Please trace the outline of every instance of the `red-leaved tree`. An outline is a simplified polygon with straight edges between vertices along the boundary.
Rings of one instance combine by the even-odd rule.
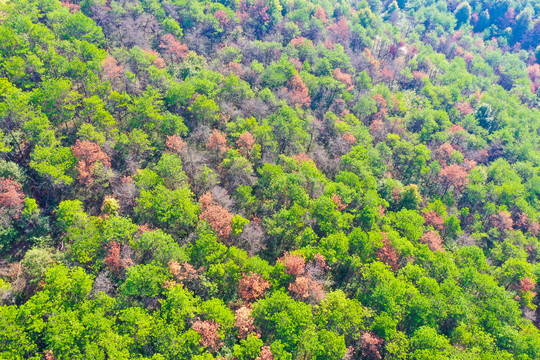
[[[185,153],[187,144],[180,136],[176,135],[171,135],[173,136],[167,136],[166,144],[167,150],[168,150],[173,153],[180,154]]]
[[[256,332],[256,328],[254,324],[254,318],[251,316],[252,310],[251,308],[245,306],[241,306],[235,313],[235,326],[237,329],[239,338],[243,339],[248,337],[248,335]]]
[[[97,163],[109,167],[111,166],[110,157],[104,152],[103,152],[98,144],[85,140],[83,141],[77,140],[75,145],[71,148],[73,153],[78,160],[78,164],[77,169],[79,173],[78,180],[87,185],[93,182],[94,178],[93,177]]]
[[[350,29],[346,18],[342,17],[340,20],[328,26],[328,28],[331,37],[334,42],[338,42],[344,45],[348,45],[350,38]]]
[[[458,192],[462,190],[464,186],[468,183],[468,173],[465,168],[459,165],[453,164],[440,169],[439,177],[439,181],[443,184],[444,188],[444,194],[451,185]]]
[[[451,144],[445,143],[440,146],[439,147],[435,153],[444,165],[446,165],[451,156],[455,150],[453,146]]]
[[[386,233],[383,233],[383,240],[382,238],[383,245],[376,253],[379,260],[385,263],[391,267],[395,271],[398,267],[399,255],[397,251],[390,243]]]
[[[520,282],[519,286],[519,290],[523,291],[521,292],[526,292],[530,291],[534,289],[536,285],[536,282],[532,279],[529,277],[524,277]]]
[[[261,349],[261,355],[254,360],[274,360],[274,359],[273,355],[269,346],[263,346]]]
[[[320,20],[325,24],[328,22],[327,16],[325,11],[324,10],[321,6],[319,6],[314,14],[315,17]]]
[[[228,238],[232,231],[232,222],[233,214],[215,202],[211,193],[207,191],[199,200],[201,208],[200,219],[208,222],[211,227],[215,230],[219,237],[223,240]]]
[[[290,81],[290,90],[288,91],[288,95],[291,103],[296,106],[302,106],[309,107],[311,103],[311,99],[309,95],[309,91],[307,87],[300,76],[296,72]]]
[[[216,129],[214,129],[206,145],[208,149],[213,151],[220,152],[224,152],[228,150],[226,138],[225,134],[220,131]]]
[[[364,359],[373,360],[378,360],[382,359],[381,350],[381,346],[384,340],[372,333],[368,331],[362,334],[361,339],[362,355]]]
[[[170,55],[171,61],[177,61],[186,58],[188,53],[188,49],[187,45],[183,44],[179,41],[171,34],[166,34],[161,37],[161,42],[159,46],[161,48],[168,54]]]
[[[214,17],[217,19],[222,27],[229,23],[230,20],[227,14],[224,10],[216,10],[214,13]]]
[[[311,302],[316,303],[323,299],[325,295],[322,284],[314,280],[308,276],[298,276],[295,281],[290,284],[288,289],[292,293],[292,297],[298,300]]]
[[[468,115],[473,113],[474,112],[474,108],[472,107],[468,101],[463,101],[455,104],[456,107],[462,116]]]
[[[528,231],[534,236],[538,235],[539,231],[540,231],[540,227],[539,223],[535,220],[529,218],[528,214],[523,212],[519,216],[516,222],[516,226],[522,230],[523,231]]]
[[[249,302],[256,300],[264,296],[265,292],[270,287],[270,283],[266,280],[262,278],[259,274],[255,273],[251,273],[248,275],[243,274],[243,275],[239,283],[239,294],[242,299]]]
[[[132,259],[128,258],[123,258],[121,255],[121,244],[115,241],[111,241],[107,246],[107,254],[104,260],[107,268],[112,272],[116,274],[120,274],[128,267],[133,265]]]
[[[431,225],[432,226],[437,230],[442,231],[444,226],[444,219],[438,214],[434,211],[430,211],[425,213],[424,214],[424,218],[426,222],[427,225]]]
[[[334,79],[346,85],[348,91],[350,91],[354,89],[354,84],[353,86],[352,78],[350,74],[344,73],[342,72],[341,68],[335,68],[333,72]]]
[[[155,66],[160,69],[164,68],[166,64],[165,63],[164,59],[162,58],[158,52],[152,49],[144,49],[143,52],[153,58],[152,63]]]
[[[342,211],[343,210],[346,208],[347,208],[348,204],[344,204],[342,201],[342,199],[339,195],[335,194],[332,194],[331,198],[332,200],[336,205],[338,210]]]
[[[353,145],[357,142],[357,140],[355,136],[349,132],[348,131],[343,134],[343,138],[348,144]]]
[[[7,215],[8,219],[5,220],[15,219],[18,218],[24,207],[25,197],[21,186],[19,182],[15,181],[10,178],[5,178],[1,177],[0,180],[0,215]]]
[[[278,260],[285,266],[285,272],[290,275],[297,276],[303,274],[305,271],[306,264],[305,259],[301,256],[293,254],[286,253],[283,257]]]
[[[124,68],[118,64],[117,60],[112,57],[112,56],[109,55],[101,62],[103,73],[108,79],[113,80],[119,78],[124,72]]]
[[[436,231],[428,231],[421,237],[420,241],[427,244],[429,248],[433,251],[444,251],[443,247],[442,246],[443,241],[442,239]]]
[[[236,143],[239,148],[240,153],[243,155],[249,155],[255,144],[255,139],[251,133],[247,131],[245,131],[245,132],[241,134]]]
[[[496,214],[491,215],[490,221],[492,225],[496,227],[499,231],[504,232],[512,229],[514,224],[511,215],[508,211],[500,211]]]
[[[305,153],[301,153],[294,156],[295,159],[298,163],[314,161]]]
[[[220,324],[213,321],[214,320],[204,321],[198,320],[193,323],[192,328],[195,331],[201,336],[200,343],[201,345],[207,347],[211,351],[217,351],[221,346],[221,342],[218,331],[220,327]]]

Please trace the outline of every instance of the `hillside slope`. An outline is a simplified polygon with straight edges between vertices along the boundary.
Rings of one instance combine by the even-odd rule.
[[[540,359],[540,313],[537,294],[540,271],[540,5],[538,1],[496,0],[457,1],[197,0],[67,0],[0,0],[0,341],[0,359],[304,359]]]

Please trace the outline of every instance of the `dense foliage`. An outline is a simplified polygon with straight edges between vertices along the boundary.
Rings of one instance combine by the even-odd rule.
[[[531,0],[427,0],[214,0],[0,0],[0,359],[286,359],[540,359],[540,299],[536,296],[540,271],[540,2]]]

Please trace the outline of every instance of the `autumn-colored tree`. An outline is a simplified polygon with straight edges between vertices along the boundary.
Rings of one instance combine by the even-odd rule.
[[[297,276],[304,274],[306,265],[305,259],[301,255],[290,254],[286,253],[283,257],[278,260],[285,265],[285,269],[286,273],[290,275]]]
[[[255,18],[262,21],[264,23],[270,20],[270,14],[268,13],[269,7],[263,1],[257,0],[257,1],[250,3],[246,1],[241,1],[240,4],[239,11],[237,11],[237,15],[240,19],[244,20],[248,19],[254,15],[256,15]]]
[[[152,227],[145,223],[146,224],[138,225],[137,228],[137,233],[138,235],[142,235],[143,233],[155,231],[154,230]]]
[[[444,194],[450,186],[453,186],[456,191],[461,191],[468,182],[468,173],[464,167],[456,164],[452,164],[441,169],[439,173],[439,181],[444,184]]]
[[[0,180],[0,215],[7,215],[8,219],[14,219],[18,218],[24,207],[25,197],[21,186],[19,182],[15,181],[10,178],[5,178],[1,177]]]
[[[374,119],[370,126],[370,133],[373,137],[375,139],[378,141],[382,141],[386,138],[387,132],[384,123],[380,118],[375,118],[377,119]]]
[[[390,82],[393,80],[395,75],[393,71],[385,66],[377,71],[377,76],[384,82]]]
[[[220,131],[216,129],[214,129],[206,145],[209,150],[215,151],[224,152],[228,150],[226,138],[225,134],[224,134]]]
[[[278,12],[276,8],[272,9],[268,5],[272,3],[261,0],[250,1],[242,0],[239,4],[236,14],[240,20],[244,28],[251,29],[258,38],[261,37],[264,31],[272,27],[277,20],[278,16]]]
[[[445,143],[441,145],[440,145],[438,149],[436,151],[437,156],[446,164],[447,160],[448,161],[455,150],[453,146],[451,144]]]
[[[111,241],[108,245],[107,254],[104,260],[106,265],[111,271],[115,272],[119,272],[123,267],[122,261],[120,257],[120,244],[115,241]]]
[[[254,360],[274,360],[274,358],[271,350],[269,346],[263,346],[261,349],[261,355]]]
[[[170,152],[178,154],[182,154],[186,152],[186,148],[187,144],[180,136],[176,135],[170,135],[172,136],[167,136],[166,145],[167,148]]]
[[[490,222],[492,226],[496,227],[499,231],[504,232],[512,229],[514,224],[511,215],[508,211],[500,211],[496,214],[491,215]]]
[[[362,334],[361,339],[361,343],[362,355],[364,359],[371,360],[378,360],[382,359],[381,351],[381,347],[384,340],[372,333],[368,331]]]
[[[323,299],[325,294],[323,288],[322,284],[312,279],[308,276],[298,276],[295,281],[289,284],[289,290],[292,294],[295,299],[303,301],[307,301],[318,302]]]
[[[214,17],[217,19],[222,27],[229,23],[230,20],[227,14],[224,10],[216,10],[214,13]]]
[[[369,63],[370,66],[373,71],[375,71],[379,69],[380,65],[380,61],[375,58],[371,51],[367,46],[366,48],[364,48],[363,54]]]
[[[521,292],[526,292],[530,291],[534,289],[536,285],[536,283],[532,278],[528,277],[525,277],[520,281],[519,286],[519,290],[523,291]]]
[[[468,101],[463,101],[455,104],[456,107],[462,116],[465,116],[473,113],[474,111],[474,109]]]
[[[166,34],[161,37],[161,42],[159,46],[161,48],[168,54],[170,55],[171,61],[177,61],[186,58],[188,53],[188,49],[187,45],[183,44],[179,41],[171,34]]]
[[[270,283],[266,280],[262,278],[259,274],[255,273],[251,273],[248,275],[243,274],[243,275],[239,283],[239,294],[242,299],[249,302],[256,300],[262,297],[266,291],[270,287]]]
[[[376,118],[380,119],[386,116],[388,112],[388,104],[386,100],[383,96],[379,94],[375,94],[373,97],[377,105],[378,112],[375,114]]]
[[[436,231],[429,231],[425,233],[424,234],[420,240],[421,242],[427,244],[432,251],[444,251],[443,247],[442,246],[443,241],[442,239]]]
[[[152,64],[155,66],[159,69],[161,69],[165,67],[166,65],[164,60],[157,51],[156,51],[152,49],[147,49],[143,50],[145,54],[148,54],[152,59],[153,57]]]
[[[332,194],[331,198],[332,200],[336,205],[338,210],[342,211],[343,210],[346,208],[347,208],[348,204],[344,204],[342,201],[342,199],[339,195],[335,194]]]
[[[310,40],[304,37],[294,37],[290,42],[291,45],[297,48],[300,46],[313,47],[313,42]]]
[[[537,64],[529,65],[527,68],[528,75],[531,81],[534,82],[540,79],[540,66],[537,62]]]
[[[320,5],[315,12],[314,15],[317,19],[321,20],[325,25],[328,21],[326,13],[322,7]]]
[[[309,107],[311,103],[311,98],[309,95],[309,91],[307,87],[304,83],[301,77],[296,72],[290,81],[290,90],[288,91],[288,95],[291,103],[296,106],[304,106]]]
[[[221,239],[227,239],[232,231],[232,224],[233,214],[215,202],[211,193],[207,192],[198,199],[201,207],[200,220],[206,220],[209,224],[216,232]]]
[[[523,231],[529,231],[531,235],[536,236],[537,236],[540,231],[540,227],[539,223],[535,220],[529,218],[528,214],[523,212],[519,215],[517,220],[515,223],[516,226]]]
[[[529,231],[531,235],[536,236],[540,233],[540,225],[538,221],[532,220],[528,228]]]
[[[68,8],[71,13],[76,13],[74,12],[80,11],[81,7],[79,4],[75,4],[70,1],[72,0],[64,0],[66,1],[61,1],[61,5],[64,7]]]
[[[383,237],[382,239],[383,245],[376,253],[379,260],[385,263],[391,267],[395,271],[398,267],[399,255],[397,251],[390,243],[386,234],[387,233],[383,233]]]
[[[444,219],[438,214],[434,211],[433,210],[424,213],[424,218],[426,222],[426,224],[432,226],[437,230],[442,231],[444,226]]]
[[[339,21],[335,22],[328,26],[328,29],[333,40],[333,41],[338,42],[344,44],[348,44],[350,39],[350,29],[346,18],[342,17]]]
[[[242,339],[247,338],[249,334],[252,334],[256,332],[256,328],[254,324],[254,320],[252,316],[251,317],[252,309],[245,306],[241,306],[235,313],[235,326],[238,332],[238,337]]]
[[[10,223],[13,219],[18,219],[24,207],[25,197],[20,183],[10,178],[1,178],[0,180],[0,227],[4,228],[8,228]]]
[[[73,154],[78,158],[78,164],[77,169],[79,173],[79,181],[87,185],[93,182],[94,178],[93,177],[97,163],[109,167],[111,166],[110,157],[104,152],[103,152],[98,144],[85,140],[83,141],[77,140],[75,145],[71,147]]]
[[[462,132],[462,133],[466,133],[466,131],[461,125],[457,124],[452,124],[450,128],[449,127],[447,131],[450,132],[448,133],[454,134]]]
[[[343,134],[343,138],[348,144],[353,145],[357,142],[357,141],[356,137],[349,132],[348,131]]]
[[[540,65],[538,64],[533,64],[535,65],[531,65],[527,68],[529,79],[530,77],[531,85],[531,92],[533,93],[537,93],[538,89],[540,89]]]
[[[246,131],[245,132],[241,134],[236,143],[239,148],[241,154],[246,156],[249,155],[255,144],[255,140],[253,136],[250,132]]]
[[[309,162],[314,161],[305,153],[302,153],[295,155],[294,158],[298,163],[307,162]]]
[[[119,242],[115,241],[111,241],[107,246],[107,254],[104,260],[107,268],[116,274],[120,273],[128,267],[133,265],[133,261],[129,258],[122,258],[121,253],[121,246]]]
[[[187,262],[181,264],[176,261],[172,260],[168,263],[169,271],[174,275],[175,279],[181,282],[190,282],[198,280],[199,276],[197,271],[192,265]]]
[[[192,328],[195,331],[201,336],[200,343],[201,345],[207,347],[211,351],[216,351],[220,348],[222,344],[218,331],[221,325],[211,320],[202,321],[198,320],[193,323]]]
[[[124,68],[120,65],[119,65],[117,60],[112,57],[112,56],[109,55],[101,62],[103,73],[107,78],[113,80],[119,78],[124,72]]]
[[[530,223],[530,219],[527,213],[523,212],[521,213],[520,213],[515,223],[515,226],[519,229],[524,230],[522,231],[527,231]]]
[[[353,90],[354,88],[351,75],[346,73],[342,72],[341,68],[335,68],[333,72],[334,79],[346,85],[346,89],[349,91]]]

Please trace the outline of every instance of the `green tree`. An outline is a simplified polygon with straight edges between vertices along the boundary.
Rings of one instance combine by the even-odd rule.
[[[162,185],[158,185],[152,190],[142,190],[138,202],[135,212],[140,219],[174,234],[178,236],[184,235],[196,222],[199,209],[192,199],[193,196],[190,190],[186,188],[179,188],[175,190],[170,190]]]
[[[300,344],[303,333],[312,322],[311,309],[309,305],[294,300],[282,292],[276,292],[270,296],[261,300],[256,303],[253,311],[253,316],[257,325],[261,327],[263,340],[277,340],[281,341],[286,351],[293,352]]]

